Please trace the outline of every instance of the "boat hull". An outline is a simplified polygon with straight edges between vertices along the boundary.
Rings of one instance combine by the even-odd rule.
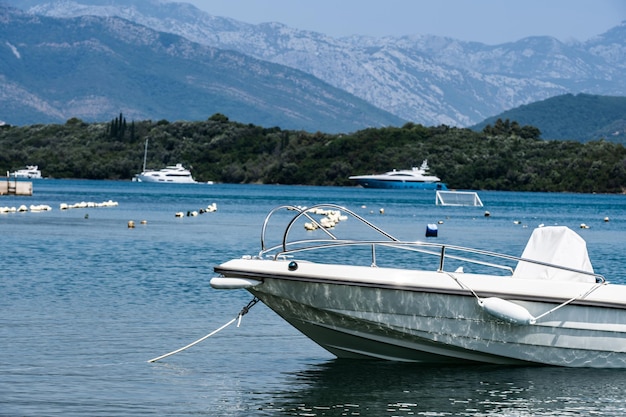
[[[347,310],[338,310],[334,308],[322,308],[308,304],[296,302],[277,296],[263,292],[261,287],[250,291],[290,324],[319,345],[339,358],[362,359],[376,359],[398,361],[435,363],[477,363],[522,364],[526,362],[519,360],[475,351],[460,344],[456,346],[439,339],[445,335],[436,335],[429,328],[429,320],[412,312],[408,315],[400,312],[381,311],[355,312],[346,314]],[[385,296],[378,291],[371,293],[362,300],[369,301]],[[337,290],[321,287],[316,293]],[[440,324],[451,319],[438,318]],[[387,320],[393,318],[390,323],[381,321],[383,317]],[[417,298],[414,303],[426,302]]]
[[[333,354],[342,358],[366,358],[431,363],[543,364],[576,367],[626,368],[626,307],[623,303],[625,292],[623,286],[603,286],[593,293],[594,297],[564,305],[534,325],[517,325],[498,319],[481,308],[475,296],[447,273],[410,271],[384,268],[354,267],[347,269],[343,266],[301,262],[295,274],[287,270],[287,261],[235,260],[215,268],[224,276],[252,278],[263,283],[246,289],[308,337]],[[464,274],[463,280],[470,283],[480,296],[499,296],[515,302],[536,316],[555,308],[567,300],[552,295],[562,291],[562,283],[548,282],[540,289],[541,282]],[[572,295],[589,288],[590,284],[572,283]]]
[[[409,189],[432,190],[448,190],[447,186],[443,183],[439,182],[430,182],[408,181],[388,180],[366,179],[353,179],[357,184],[365,188],[392,189]]]

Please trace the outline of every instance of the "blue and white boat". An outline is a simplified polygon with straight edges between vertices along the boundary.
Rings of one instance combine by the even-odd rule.
[[[447,186],[441,182],[440,178],[433,175],[429,175],[428,171],[429,169],[427,161],[425,159],[420,167],[414,167],[410,170],[394,170],[381,174],[350,176],[349,179],[357,182],[357,184],[367,188],[380,188],[403,189],[411,188],[413,189],[436,190],[447,190]]]

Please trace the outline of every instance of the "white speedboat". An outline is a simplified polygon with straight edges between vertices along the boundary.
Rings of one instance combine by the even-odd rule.
[[[134,176],[133,181],[141,182],[162,183],[174,183],[183,184],[196,183],[192,176],[191,172],[183,167],[182,164],[177,164],[173,166],[168,166],[160,170],[146,170]]]
[[[420,167],[414,167],[409,170],[395,170],[380,174],[364,175],[350,176],[349,179],[366,188],[382,188],[403,189],[407,188],[433,190],[447,190],[447,186],[441,182],[440,178],[428,173],[429,169],[427,161],[425,159]]]
[[[544,227],[534,231],[521,257],[436,243],[400,241],[347,209],[331,205],[330,209],[341,210],[351,220],[326,228],[311,210],[282,206],[270,212],[263,225],[260,254],[231,260],[214,268],[219,275],[210,281],[216,289],[245,288],[288,322],[318,344],[340,358],[364,358],[431,363],[481,363],[515,365],[541,364],[573,367],[626,368],[626,285],[611,284],[593,271],[584,240],[567,227]],[[275,218],[284,219],[286,227],[274,246],[268,246],[269,230],[276,230]],[[358,235],[358,240],[338,238],[336,232],[343,229]],[[372,240],[356,224],[365,226],[376,235]],[[296,227],[301,221],[318,227]],[[295,211],[295,215],[285,216],[284,208]]]
[[[17,170],[9,174],[14,178],[27,179],[42,179],[42,176],[41,172],[36,165],[29,165],[25,167],[27,168]]]

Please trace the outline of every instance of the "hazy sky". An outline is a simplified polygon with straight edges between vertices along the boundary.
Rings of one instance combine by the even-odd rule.
[[[602,33],[626,20],[626,1],[622,0],[174,0],[180,2],[191,3],[212,15],[228,17],[248,23],[279,22],[295,28],[314,31],[337,37],[355,34],[378,36],[392,35],[427,34],[446,36],[463,40],[495,44],[518,40],[526,36],[543,35],[553,36],[561,40],[585,40]]]

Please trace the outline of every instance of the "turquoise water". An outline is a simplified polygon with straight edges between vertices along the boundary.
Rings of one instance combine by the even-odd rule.
[[[623,415],[626,410],[626,372],[622,371],[487,366],[443,368],[379,362],[340,361],[305,338],[259,303],[244,317],[238,329],[235,324],[186,351],[150,365],[147,360],[188,344],[230,321],[252,297],[245,291],[215,291],[209,285],[213,266],[234,257],[259,252],[261,224],[268,211],[279,204],[309,205],[326,201],[348,207],[400,239],[424,239],[426,224],[440,221],[438,241],[520,255],[533,228],[540,224],[569,226],[586,239],[593,268],[613,282],[626,283],[622,257],[626,241],[626,196],[490,192],[479,192],[484,208],[435,207],[434,192],[328,187],[248,185],[171,185],[100,181],[35,180],[33,197],[0,196],[0,207],[48,203],[52,212],[0,214],[1,258],[0,293],[0,416],[137,416],[146,415],[267,416],[288,415],[323,416],[359,415],[366,416],[428,415],[433,416],[497,415],[526,416]],[[116,200],[118,207],[59,210],[60,203],[98,202]],[[173,214],[204,208],[215,202],[219,211],[180,219]],[[137,226],[131,230],[126,225],[131,219]],[[590,229],[579,229],[582,222]]]

